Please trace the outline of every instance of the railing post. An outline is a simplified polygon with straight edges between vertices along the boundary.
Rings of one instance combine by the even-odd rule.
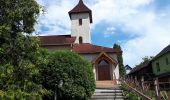
[[[133,76],[131,76],[131,80],[133,80]]]
[[[135,83],[137,80],[137,76],[135,76]]]
[[[142,76],[141,79],[142,91],[144,90],[144,76]]]
[[[155,85],[156,98],[156,100],[161,100],[160,91],[159,86],[159,82],[158,78],[156,78],[154,83]]]
[[[135,87],[137,90],[137,76],[135,76]]]

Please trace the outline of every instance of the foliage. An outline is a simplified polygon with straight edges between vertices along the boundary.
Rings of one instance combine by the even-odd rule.
[[[61,100],[85,100],[89,98],[93,93],[95,89],[95,84],[94,75],[92,71],[92,67],[90,63],[89,62],[85,60],[77,54],[69,51],[58,51],[51,53],[48,57],[49,61],[47,64],[47,66],[41,67],[41,69],[42,77],[40,78],[44,87],[50,90],[54,93],[55,90],[58,90],[58,95]],[[61,80],[63,81],[63,85],[61,86],[59,86]],[[49,100],[53,98],[53,96],[49,96]]]
[[[36,23],[36,19],[39,14],[40,10],[40,7],[35,0],[0,0],[0,58],[1,56],[0,63],[0,99],[3,100],[40,100],[42,99],[42,95],[46,94],[47,92],[44,88],[33,80],[39,75],[38,63],[41,63],[38,56],[36,56],[39,52],[39,44],[37,38],[33,37],[32,36],[31,34],[34,30],[34,24]]]
[[[117,60],[118,58],[119,68],[119,72],[121,77],[123,77],[126,73],[125,68],[123,64],[123,59],[122,54],[119,54]],[[113,48],[117,50],[122,51],[120,45],[116,44],[114,44]]]
[[[40,7],[36,1],[34,0],[0,0],[0,18],[0,29],[6,29],[3,31],[8,31],[4,33],[6,33],[10,32],[14,36],[18,33],[22,32],[25,33],[29,33],[29,34],[33,32],[34,30],[34,25],[36,21],[37,16],[38,16],[40,11]]]
[[[0,89],[1,87],[0,94],[0,99],[3,100],[29,100],[27,99],[36,100],[40,100],[42,99],[42,95],[46,94],[47,92],[46,90],[42,88],[42,86],[37,84],[34,82],[33,81],[33,75],[34,77],[37,73],[37,69],[34,67],[35,66],[27,62],[22,61],[22,66],[27,67],[24,69],[20,69],[24,72],[21,73],[21,76],[16,76],[21,78],[20,82],[19,80],[16,80],[15,71],[15,67],[10,64],[2,65],[0,65]],[[22,79],[23,78],[25,79]]]
[[[146,57],[142,58],[142,61],[137,65],[135,66],[138,67],[139,67],[148,63],[153,59],[153,56],[148,57],[147,55]]]
[[[127,100],[141,100],[139,96],[133,93],[132,91],[128,90],[128,89],[127,85],[123,84],[122,84],[121,88],[122,88],[124,95]]]

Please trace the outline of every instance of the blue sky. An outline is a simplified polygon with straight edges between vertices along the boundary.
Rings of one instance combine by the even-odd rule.
[[[162,50],[166,46],[170,43],[170,0],[84,0],[84,3],[92,10],[93,14],[93,22],[91,26],[91,30],[92,42],[94,44],[110,47],[112,47],[114,43],[120,44],[123,50],[124,64],[128,64],[133,67],[137,64],[141,62],[142,58],[146,56],[154,56]],[[36,26],[36,32],[42,35],[53,35],[70,34],[70,20],[68,15],[68,11],[72,9],[78,2],[80,0],[37,0],[39,4],[43,6],[45,10],[45,13],[40,15],[38,24]]]

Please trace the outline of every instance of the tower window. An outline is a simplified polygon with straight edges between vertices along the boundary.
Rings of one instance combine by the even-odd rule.
[[[82,25],[82,19],[79,19],[79,25]]]
[[[157,71],[158,72],[160,72],[160,68],[159,63],[156,63]]]
[[[166,59],[166,65],[170,64],[169,63],[169,61],[167,57]]]
[[[83,42],[83,38],[81,37],[79,37],[79,44],[82,44]]]

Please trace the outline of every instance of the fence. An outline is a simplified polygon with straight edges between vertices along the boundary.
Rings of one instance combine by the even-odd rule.
[[[149,98],[146,100],[150,100],[149,99],[150,98],[154,100],[170,100],[170,82],[159,82],[157,77],[154,81],[145,81],[143,77],[139,80],[136,79],[138,78],[128,78],[124,79],[124,83],[128,85],[132,90],[133,88],[135,92],[140,95],[144,98],[148,97]]]

